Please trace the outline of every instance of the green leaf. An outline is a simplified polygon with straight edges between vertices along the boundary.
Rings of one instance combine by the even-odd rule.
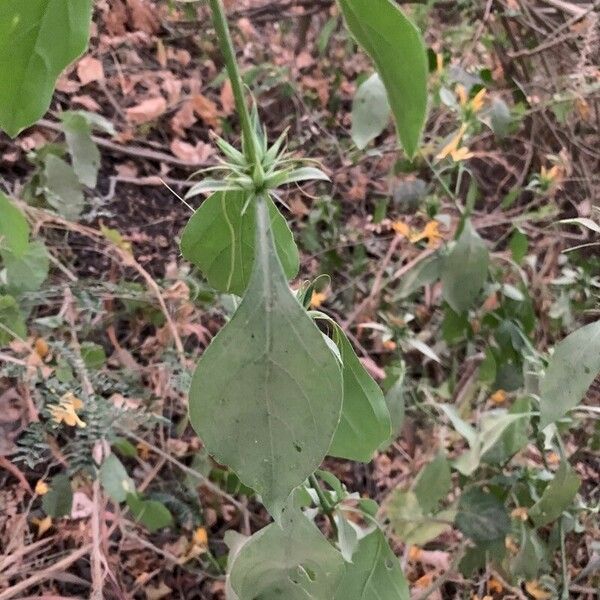
[[[332,456],[363,462],[369,462],[380,445],[389,439],[391,434],[391,424],[390,415],[381,389],[367,372],[356,355],[353,348],[342,329],[336,325],[336,340],[341,354],[343,385],[343,406],[340,421],[328,453]]]
[[[92,127],[87,118],[83,115],[76,112],[67,112],[62,114],[63,129],[73,164],[73,168],[80,182],[88,187],[92,188],[96,187],[98,171],[100,166],[101,158],[100,152],[92,137]]]
[[[58,474],[53,477],[50,483],[49,490],[42,498],[42,506],[45,513],[50,516],[57,518],[69,515],[71,512],[73,497],[70,480],[65,474]]]
[[[572,333],[558,344],[550,360],[544,377],[541,382],[540,401],[540,409],[541,413],[540,428],[544,428],[562,417],[571,409],[577,406],[583,398],[586,392],[600,372],[600,321],[596,321],[581,328]]]
[[[337,527],[337,545],[343,557],[346,562],[353,562],[353,556],[358,546],[359,542],[357,527],[354,523],[346,519],[342,511],[336,510],[333,517]]]
[[[0,192],[0,249],[9,250],[13,255],[18,256],[23,254],[27,251],[30,230],[26,219],[22,212],[12,203],[6,195]]]
[[[98,370],[106,363],[106,354],[103,347],[93,342],[83,342],[81,345],[81,356],[87,368],[91,370]]]
[[[478,488],[472,488],[462,494],[459,502],[458,511],[455,520],[456,527],[465,535],[470,538],[476,543],[485,543],[503,539],[509,533],[511,526],[510,519],[504,505],[497,497]]]
[[[49,107],[56,80],[63,69],[84,52],[88,41],[92,11],[92,0],[4,0],[0,4],[0,126],[13,138],[24,128],[32,124],[44,114]]]
[[[242,295],[248,285],[254,261],[255,247],[255,199],[248,205],[243,215],[242,211],[248,199],[243,191],[218,192],[210,196],[193,215],[182,233],[181,248],[184,257],[198,267],[207,279],[210,285],[221,291]],[[288,279],[294,277],[298,271],[299,263],[298,251],[289,227],[271,199],[267,199],[272,230],[278,255]]]
[[[502,139],[507,136],[510,131],[513,119],[508,105],[500,98],[494,97],[491,104],[489,112],[490,124],[492,130],[498,139]]]
[[[267,201],[260,197],[256,206],[256,259],[246,294],[234,316],[213,340],[201,358],[194,374],[189,395],[190,420],[194,428],[216,459],[234,470],[242,482],[259,493],[272,515],[278,518],[285,502],[294,488],[300,485],[321,463],[329,448],[339,421],[342,405],[342,379],[339,363],[327,346],[321,333],[290,291],[274,246]]]
[[[162,503],[152,500],[145,500],[138,495],[130,492],[126,497],[127,504],[136,520],[140,522],[152,533],[160,529],[168,526],[172,524],[173,518],[170,512]]]
[[[385,394],[385,401],[389,411],[392,429],[392,433],[390,437],[386,442],[391,443],[400,433],[404,423],[405,417],[404,376],[403,372]]]
[[[345,565],[345,572],[333,600],[371,600],[375,598],[379,600],[408,600],[409,596],[408,586],[397,558],[390,548],[384,535],[381,530],[377,529],[360,540],[358,547],[354,553],[352,563]],[[332,596],[324,596],[321,598],[327,598]]]
[[[417,149],[427,113],[427,90],[428,62],[424,44],[420,32],[392,0],[338,0],[349,30],[374,62],[387,91],[388,99],[394,116],[399,137],[408,156],[412,158]]]
[[[541,498],[529,509],[528,514],[532,520],[536,527],[541,527],[559,518],[562,513],[571,503],[579,489],[581,483],[579,478],[566,460],[562,460],[558,470],[555,475],[553,480],[549,482],[544,491]]]
[[[44,244],[38,240],[30,242],[24,254],[17,256],[8,251],[2,252],[2,256],[7,275],[7,286],[10,292],[16,294],[27,292],[37,291],[41,286],[47,277],[49,269],[49,260],[48,253]]]
[[[407,544],[414,545],[424,545],[451,528],[450,524],[455,516],[455,510],[442,511],[432,516],[425,515],[416,494],[412,490],[406,491],[395,489],[386,500],[385,509],[395,533],[399,537]]]
[[[435,459],[425,466],[418,475],[412,487],[421,508],[424,513],[429,513],[438,506],[439,502],[446,497],[451,488],[451,473],[449,464],[446,458],[443,454],[438,454]]]
[[[518,229],[515,229],[510,239],[509,244],[513,260],[519,265],[525,257],[529,248],[528,238],[523,232]]]
[[[228,579],[230,588],[240,600],[274,600],[278,599],[293,600],[322,600],[334,597],[335,591],[344,569],[344,562],[340,553],[328,542],[317,528],[299,511],[288,509],[283,528],[275,523],[269,525],[248,539],[240,548],[230,566]]]
[[[489,464],[500,464],[505,462],[527,445],[529,438],[528,433],[529,423],[529,419],[525,418],[516,421],[507,426],[498,439],[485,453],[482,457],[483,461]],[[513,415],[531,412],[531,400],[526,397],[517,399],[509,410],[508,414]]]
[[[352,128],[351,133],[353,141],[359,149],[364,149],[370,141],[374,139],[382,133],[390,119],[391,109],[385,88],[379,75],[375,73],[360,85],[353,100],[352,111]]]
[[[49,204],[62,216],[67,219],[74,220],[78,218],[82,211],[84,206],[84,196],[77,175],[71,166],[63,160],[50,153],[46,158],[45,163],[43,191]]]
[[[118,503],[124,502],[129,494],[135,493],[135,485],[122,464],[115,454],[111,453],[104,461],[101,466],[99,472],[99,476],[102,486],[111,499]]]
[[[469,219],[464,224],[463,231],[446,259],[442,273],[443,293],[444,298],[456,313],[461,313],[469,309],[476,301],[486,281],[489,259],[488,251],[484,242],[474,229]]]
[[[19,310],[18,304],[15,298],[9,295],[0,295],[0,324],[9,329],[21,338],[25,338],[27,334],[26,324]],[[1,326],[0,328],[0,346],[8,344],[13,338],[12,334]]]

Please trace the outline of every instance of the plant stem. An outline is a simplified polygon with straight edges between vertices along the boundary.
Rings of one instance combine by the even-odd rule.
[[[242,141],[245,155],[249,163],[256,167],[258,161],[252,125],[248,108],[245,100],[243,84],[236,59],[235,51],[231,37],[222,0],[209,0],[214,24],[227,71],[232,87],[236,107],[241,123],[243,137]]]
[[[333,531],[337,535],[337,526],[333,514],[333,509],[324,494],[315,475],[313,474],[309,476],[309,481],[312,487],[315,491],[318,497],[320,505],[322,510],[329,520]]]

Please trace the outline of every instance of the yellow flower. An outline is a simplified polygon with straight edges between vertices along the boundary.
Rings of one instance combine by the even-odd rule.
[[[64,423],[67,425],[72,427],[77,426],[81,428],[85,428],[87,424],[78,417],[77,411],[83,409],[83,401],[78,398],[71,392],[66,392],[60,399],[59,404],[51,405],[49,408],[52,418],[56,423]]]
[[[468,94],[464,85],[458,83],[455,89],[459,101],[459,105],[464,107],[467,103],[468,99]]]
[[[560,178],[561,174],[561,168],[557,165],[553,165],[550,169],[546,169],[546,167],[542,165],[540,172],[540,180],[547,185],[558,182]]]
[[[324,303],[327,298],[327,293],[323,292],[319,292],[313,291],[311,298],[311,302],[310,303],[311,307],[316,308],[320,307]]]
[[[34,347],[35,351],[40,358],[44,359],[48,355],[49,351],[49,347],[47,343],[44,339],[40,337],[35,340]]]
[[[49,490],[49,486],[42,480],[38,480],[35,487],[35,492],[36,494],[41,496],[46,494]]]
[[[410,236],[410,226],[402,221],[394,221],[392,225],[393,230],[398,234],[407,238],[411,237]]]
[[[493,593],[501,593],[503,590],[503,584],[499,581],[493,577],[490,577],[490,578],[487,585],[488,589],[488,592]]]
[[[443,238],[442,234],[439,231],[439,221],[432,220],[427,223],[422,231],[411,235],[410,240],[413,244],[426,238],[428,241],[428,247],[433,248],[437,247]]]
[[[503,404],[506,400],[507,396],[506,392],[502,389],[499,389],[490,396],[490,401],[494,403],[495,404]]]
[[[442,53],[436,53],[436,70],[438,74],[442,74],[444,67],[444,58]]]
[[[525,583],[526,591],[534,598],[537,600],[546,600],[551,598],[551,594],[540,587],[539,583],[535,580]]]
[[[459,162],[463,160],[466,160],[473,157],[474,155],[468,148],[463,146],[463,147],[453,150],[450,154],[454,162]]]
[[[198,527],[195,531],[193,535],[193,543],[203,547],[207,547],[208,543],[208,537],[206,529],[203,527]]]
[[[459,130],[441,150],[436,156],[436,160],[441,160],[445,158],[450,155],[457,150],[464,134],[467,128],[467,124],[462,124]]]
[[[38,528],[37,536],[39,537],[41,536],[52,527],[52,519],[49,515],[42,519],[33,518],[32,523],[36,525]]]
[[[483,106],[485,102],[485,98],[487,94],[487,90],[483,87],[473,98],[470,102],[469,106],[474,113],[479,112]]]

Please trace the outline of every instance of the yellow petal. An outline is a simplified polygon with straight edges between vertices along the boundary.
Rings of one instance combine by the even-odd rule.
[[[468,100],[468,95],[465,86],[461,84],[458,84],[455,89],[456,93],[458,97],[459,103],[461,106],[465,106]]]
[[[525,584],[526,591],[537,600],[546,600],[551,598],[551,594],[540,587],[538,582],[536,580],[527,582]]]
[[[424,239],[428,239],[428,247],[436,247],[443,238],[443,237],[439,231],[439,221],[432,220],[427,223],[421,232],[417,232],[410,237],[410,242],[415,243]]]
[[[450,152],[450,154],[454,162],[459,162],[463,160],[466,160],[473,157],[475,155],[466,147],[462,147],[457,149]]]
[[[470,103],[471,109],[475,112],[479,112],[484,104],[487,91],[485,88],[482,88],[473,98]]]
[[[41,536],[52,527],[52,519],[49,515],[42,519],[33,518],[32,523],[36,525],[38,528],[37,536],[39,537]]]
[[[443,54],[441,53],[436,53],[436,70],[438,74],[442,73],[442,72],[444,68],[444,61]]]
[[[194,543],[205,548],[208,544],[208,537],[206,529],[204,527],[200,527],[195,530],[193,535],[193,539]]]
[[[60,404],[64,406],[67,411],[69,408],[73,408],[75,410],[81,410],[84,405],[83,401],[76,396],[73,392],[67,392],[62,396],[60,400]]]
[[[311,307],[316,308],[320,307],[328,297],[326,293],[313,291],[311,298]]]
[[[49,486],[42,480],[38,480],[35,487],[35,492],[36,494],[41,496],[46,494],[49,490]]]
[[[502,404],[506,401],[507,395],[505,391],[501,389],[499,389],[490,396],[490,401],[494,403],[495,404]]]
[[[488,582],[488,592],[495,593],[501,593],[503,590],[503,584],[499,581],[493,577],[491,577]]]
[[[410,235],[410,226],[402,221],[396,221],[392,223],[392,227],[394,231],[398,234],[408,238]]]
[[[35,340],[34,348],[39,357],[43,359],[48,355],[49,351],[49,347],[46,341],[42,337]]]
[[[435,157],[438,160],[445,158],[457,149],[465,132],[466,133],[467,125],[463,123],[458,131],[442,149]]]

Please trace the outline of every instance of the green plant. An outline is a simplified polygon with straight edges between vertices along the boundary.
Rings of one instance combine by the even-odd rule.
[[[382,528],[381,515],[386,515],[395,534],[407,544],[423,545],[455,526],[468,540],[457,554],[465,576],[489,564],[509,578],[533,580],[551,571],[550,554],[559,547],[565,557],[565,534],[580,527],[579,519],[598,511],[577,499],[580,479],[568,462],[561,435],[599,370],[599,323],[588,324],[557,344],[544,372],[545,358],[533,349],[534,310],[520,266],[528,251],[528,237],[516,227],[509,242],[512,265],[501,270],[472,223],[477,191],[472,185],[454,238],[402,281],[393,298],[399,304],[421,286],[441,282],[442,316],[440,341],[453,363],[451,375],[436,391],[436,402],[426,381],[416,391],[405,379],[405,363],[389,367],[383,393],[365,370],[343,329],[325,312],[311,309],[311,300],[324,281],[306,282],[293,291],[287,282],[298,274],[299,256],[292,234],[276,203],[280,186],[309,180],[328,181],[325,172],[287,152],[284,134],[271,144],[255,106],[248,106],[221,0],[209,0],[242,130],[241,150],[219,137],[215,140],[224,157],[220,165],[190,190],[188,197],[211,193],[190,220],[181,237],[181,250],[217,291],[243,297],[234,314],[200,359],[189,390],[191,424],[221,466],[205,471],[230,492],[258,496],[275,521],[249,538],[229,532],[228,594],[232,598],[407,598],[407,584]],[[101,348],[85,341],[78,355],[59,345],[53,346],[55,377],[37,383],[43,396],[44,422],[31,428],[21,446],[21,458],[32,466],[47,447],[44,436],[55,433],[74,470],[98,482],[115,504],[124,504],[151,532],[173,523],[176,503],[167,492],[141,497],[126,469],[108,445],[127,458],[137,451],[119,435],[117,421],[127,415],[104,401],[102,383],[92,376],[88,382],[98,393],[85,389],[85,369],[95,370],[106,360]],[[392,112],[407,157],[414,158],[426,114],[427,59],[418,31],[390,0],[338,0],[349,29],[379,70],[362,83],[354,100],[352,138],[362,149],[383,131]],[[407,489],[394,489],[381,509],[374,501],[349,492],[333,474],[318,468],[327,455],[366,462],[393,438],[403,417],[405,396],[417,401],[408,409],[424,412],[451,426],[450,460],[443,448]],[[0,196],[0,252],[4,267],[0,300],[0,344],[25,335],[25,295],[39,288],[48,271],[47,251],[31,237],[25,215],[4,196]],[[63,113],[64,131],[72,165],[63,160],[64,148],[50,147],[39,152],[30,200],[44,199],[64,217],[78,217],[83,203],[80,185],[95,185],[99,156],[90,134],[95,123],[87,113]],[[439,98],[459,116],[461,126],[445,140],[436,160],[452,159],[436,175],[447,192],[455,175],[458,192],[470,152],[462,138],[480,131],[481,120],[501,139],[513,125],[509,110],[494,100],[489,112],[480,112],[487,89],[476,86],[439,89]],[[21,39],[23,18],[31,16],[37,38],[24,47],[30,57],[45,48],[55,20],[24,12],[20,4],[8,2],[7,40]],[[428,359],[441,362],[439,353],[391,317],[385,326],[375,325],[385,343],[399,339],[401,349],[413,347]],[[73,496],[69,478],[61,472],[51,479],[42,504],[48,516],[69,514]],[[41,116],[41,107],[16,110],[20,89],[11,84],[6,87],[8,109],[0,120],[12,134]],[[456,392],[457,363],[465,359],[477,360],[478,390],[455,404],[438,402]],[[75,49],[51,60],[52,68],[42,73],[18,65],[16,79],[40,86],[42,100],[60,69],[77,54]],[[551,459],[543,470],[520,465],[506,473],[508,462],[530,442]],[[540,193],[550,192],[553,178],[545,169],[529,188]],[[71,19],[77,51],[90,11]],[[336,210],[323,199],[313,218],[327,222]],[[429,241],[437,242],[440,216],[429,224]],[[498,408],[509,391],[515,393],[511,409]],[[568,573],[562,569],[562,596],[568,595]],[[594,220],[571,220],[598,232]],[[319,514],[331,541],[314,525]],[[117,231],[104,231],[118,245],[123,242]],[[32,2],[27,9],[43,10],[44,3]],[[7,62],[7,45],[2,45],[0,59]],[[46,5],[72,10],[57,0]],[[316,245],[316,232],[308,231],[311,244]],[[406,59],[398,69],[397,55]]]
[[[247,107],[221,0],[209,1],[242,127],[242,152],[218,138],[216,143],[226,157],[219,168],[224,178],[204,180],[191,189],[188,197],[203,192],[213,192],[191,219],[182,236],[182,251],[219,290],[243,295],[239,308],[201,357],[190,388],[190,420],[211,454],[237,474],[242,482],[256,492],[276,522],[241,543],[230,542],[229,581],[232,597],[245,598],[306,595],[314,598],[345,597],[343,592],[357,585],[385,593],[385,597],[407,597],[406,583],[370,510],[359,510],[367,526],[358,528],[345,517],[347,493],[328,472],[315,472],[327,454],[365,462],[391,436],[391,421],[383,395],[362,366],[342,329],[321,311],[307,311],[314,286],[307,285],[293,293],[287,283],[298,271],[298,254],[290,232],[273,201],[279,186],[309,179],[328,179],[321,171],[286,154],[283,135],[270,147],[256,112]],[[390,98],[401,139],[409,155],[414,154],[424,121],[426,102],[426,62],[422,43],[416,30],[390,1],[384,0],[375,4],[358,1],[342,1],[341,7],[351,32],[374,60],[389,88],[398,93]],[[329,519],[339,551],[332,548],[299,509],[313,503]],[[393,54],[408,51],[405,70],[394,69]],[[378,568],[392,580],[370,581],[369,573]],[[331,485],[332,491],[324,490],[319,480]]]

